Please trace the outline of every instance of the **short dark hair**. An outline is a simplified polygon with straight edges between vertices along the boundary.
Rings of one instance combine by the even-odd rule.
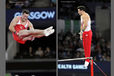
[[[29,14],[29,10],[25,9],[22,10],[23,15],[24,13]]]
[[[79,6],[76,8],[84,11],[86,11],[86,7],[84,6]]]

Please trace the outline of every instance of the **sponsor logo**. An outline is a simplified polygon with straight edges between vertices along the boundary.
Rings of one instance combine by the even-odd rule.
[[[58,69],[80,69],[84,70],[85,69],[89,69],[86,67],[84,67],[84,65],[72,64],[58,64]]]
[[[41,12],[38,11],[34,12],[30,12],[29,17],[27,18],[32,19],[53,19],[55,15],[55,11],[43,11]],[[16,12],[14,15],[14,17],[22,15],[22,13],[20,12]]]
[[[88,36],[88,34],[84,35],[87,36]]]

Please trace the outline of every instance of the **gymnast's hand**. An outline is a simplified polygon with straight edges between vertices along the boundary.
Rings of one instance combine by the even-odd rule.
[[[79,32],[80,36],[80,40],[82,40],[82,36],[83,32],[81,32],[83,31]]]

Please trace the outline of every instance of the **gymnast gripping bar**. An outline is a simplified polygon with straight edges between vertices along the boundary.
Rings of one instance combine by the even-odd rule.
[[[94,58],[92,57],[87,57],[83,58],[79,58],[67,59],[62,59],[57,61],[67,61],[78,60],[83,60],[88,59],[92,60]]]

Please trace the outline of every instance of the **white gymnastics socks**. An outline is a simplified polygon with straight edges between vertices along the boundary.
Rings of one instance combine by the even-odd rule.
[[[90,62],[85,61],[84,66],[84,67],[88,67],[89,63]]]
[[[53,26],[50,27],[44,30],[45,37],[46,36],[48,36],[54,33],[55,29],[54,31]]]

